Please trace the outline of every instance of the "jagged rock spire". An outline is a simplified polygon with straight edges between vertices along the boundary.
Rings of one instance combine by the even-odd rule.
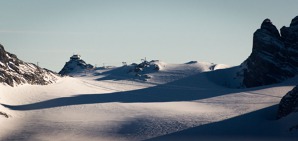
[[[274,35],[276,37],[280,37],[279,31],[277,30],[276,26],[272,24],[271,20],[267,18],[268,19],[265,19],[261,25],[261,29],[264,29],[268,31]]]
[[[244,87],[253,87],[271,84],[277,83],[287,79],[293,77],[297,74],[298,68],[298,26],[296,26],[298,18],[297,17],[293,19],[290,27],[283,27],[281,30],[281,37],[276,27],[272,23],[270,19],[266,19],[261,23],[261,28],[257,30],[254,34],[253,41],[253,50],[249,57],[242,63],[243,79],[243,83]]]

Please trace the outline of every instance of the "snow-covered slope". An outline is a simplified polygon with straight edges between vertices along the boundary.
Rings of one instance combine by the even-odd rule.
[[[99,68],[94,71],[90,71],[89,73],[94,74],[98,76],[97,80],[107,80],[111,79],[116,80],[123,80],[146,81],[147,83],[162,84],[171,82],[180,79],[203,72],[207,72],[227,68],[229,68],[229,66],[222,64],[216,64],[205,62],[201,62],[193,61],[183,64],[169,64],[162,61],[156,60],[149,61],[151,62],[145,61],[139,64],[133,63],[133,64],[120,67],[109,68],[107,69],[103,68]]]
[[[133,66],[127,66],[105,69],[98,68],[75,78],[69,77],[64,77],[54,84],[43,86],[22,85],[14,88],[0,84],[1,91],[0,96],[0,110],[10,115],[10,118],[0,117],[1,126],[0,135],[0,140],[40,140],[44,141],[51,140],[71,140],[75,141],[86,140],[90,141],[101,140],[130,141],[151,139],[155,140],[162,139],[167,139],[173,135],[179,134],[178,139],[190,139],[197,140],[203,137],[210,137],[206,139],[216,139],[221,141],[225,139],[233,140],[258,139],[278,139],[287,140],[298,136],[296,129],[289,131],[290,127],[283,123],[293,119],[282,121],[274,119],[277,109],[276,105],[287,91],[291,90],[298,80],[294,78],[278,85],[273,85],[248,89],[231,89],[214,83],[213,77],[208,77],[209,73],[216,73],[222,70],[213,70],[219,66],[211,63],[194,62],[183,64],[169,64],[159,61],[153,62],[161,67],[158,71],[149,68],[141,73],[151,75],[145,82],[126,72]],[[208,131],[208,136],[203,136]],[[270,110],[266,110],[268,106]]]

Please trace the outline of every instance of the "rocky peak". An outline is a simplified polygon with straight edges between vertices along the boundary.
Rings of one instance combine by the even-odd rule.
[[[280,37],[279,32],[276,27],[276,26],[272,24],[271,20],[267,18],[268,19],[265,19],[261,25],[261,29],[264,29],[271,33],[272,35],[276,37]]]
[[[272,23],[269,19],[265,19],[262,24],[260,29],[259,29],[254,33],[253,42],[253,50],[249,57],[243,62],[241,66],[243,69],[241,70],[243,75],[243,87],[253,87],[271,84],[277,83],[292,77],[297,74],[298,62],[298,30],[297,26],[283,27],[281,30],[281,37],[276,27]],[[292,20],[292,25],[296,25],[297,17]]]
[[[0,83],[4,83],[13,86],[26,83],[31,84],[44,85],[48,84],[53,83],[57,80],[58,76],[54,72],[44,69],[41,68],[31,63],[27,63],[22,61],[23,60],[18,59],[16,55],[10,53],[5,51],[3,46],[1,44],[0,46]]]
[[[89,70],[94,68],[95,67],[90,64],[88,64],[83,60],[82,60],[80,55],[76,54],[72,56],[71,56],[69,61],[67,62],[66,63],[63,68],[59,73],[59,74],[64,75],[72,75],[72,74],[84,72],[84,71]]]
[[[281,34],[284,41],[287,47],[293,48],[297,48],[298,46],[297,47],[298,37],[298,16],[293,19],[292,20],[291,25],[290,23],[290,27],[285,27],[284,25],[281,29]]]
[[[297,16],[293,19],[292,20],[290,26],[290,27],[297,26],[298,24],[298,16]]]

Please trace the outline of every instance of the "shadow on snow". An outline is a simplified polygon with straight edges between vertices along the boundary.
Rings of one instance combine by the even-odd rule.
[[[82,94],[70,97],[65,97],[52,99],[35,103],[22,105],[11,105],[1,104],[4,106],[9,108],[13,110],[34,110],[52,108],[64,106],[79,105],[85,104],[108,103],[112,102],[131,103],[170,102],[191,101],[209,98],[237,92],[242,92],[256,90],[265,88],[267,87],[262,87],[246,89],[230,89],[217,85],[212,82],[208,80],[206,73],[200,73],[195,75],[191,76],[169,83],[143,89],[129,91],[109,93],[105,94]],[[271,96],[269,95],[261,94],[257,93],[260,95]]]
[[[276,115],[277,107],[279,106],[276,105],[256,111],[239,116],[221,121],[199,126],[191,128],[170,134],[146,140],[147,141],[180,141],[184,140],[191,141],[196,141],[200,140],[207,141],[250,141],[252,140],[257,141],[292,141],[297,140],[297,135],[291,135],[289,131],[285,131],[281,128],[283,123],[279,123],[279,121],[274,119]]]

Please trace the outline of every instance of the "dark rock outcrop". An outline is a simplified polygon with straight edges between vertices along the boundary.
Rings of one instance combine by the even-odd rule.
[[[128,74],[135,75],[137,79],[144,80],[146,81],[147,80],[151,78],[152,77],[148,74],[150,73],[158,71],[161,69],[161,66],[159,66],[159,60],[153,60],[149,62],[145,60],[139,64],[135,64],[134,62],[131,66],[127,66],[129,67]]]
[[[3,46],[1,44],[0,47],[0,83],[4,83],[13,86],[20,84],[24,84],[26,83],[31,84],[44,85],[48,84],[53,83],[57,80],[58,76],[57,74],[53,72],[46,69],[43,69],[35,65],[35,64],[23,62],[22,60],[18,59],[16,55],[10,53],[5,51]]]
[[[156,71],[160,70],[160,67],[155,63],[160,61],[156,60],[153,60],[149,62],[145,60],[139,64],[132,64],[133,68],[134,69],[132,69],[128,72],[135,72],[137,73],[147,71],[151,72],[152,71]]]
[[[279,119],[288,115],[293,112],[295,112],[296,109],[297,111],[298,105],[298,86],[297,86],[294,88],[285,95],[281,100],[279,104],[278,112],[277,117],[277,119]]]
[[[260,29],[255,32],[253,38],[253,47],[252,52],[248,58],[241,64],[243,77],[243,87],[253,87],[260,86],[277,83],[287,79],[293,77],[297,74],[298,66],[298,19],[297,17],[292,20],[290,27],[285,27],[281,28],[281,36],[276,28],[269,19],[265,19],[262,24]]]
[[[1,112],[0,110],[0,116],[4,116],[6,118],[12,117],[11,116],[4,112]]]
[[[68,62],[67,61],[63,68],[59,73],[59,74],[64,75],[71,75],[76,73],[80,73],[85,71],[90,70],[94,68],[95,67],[90,64],[87,64],[85,61],[80,58],[80,55],[73,55]]]

